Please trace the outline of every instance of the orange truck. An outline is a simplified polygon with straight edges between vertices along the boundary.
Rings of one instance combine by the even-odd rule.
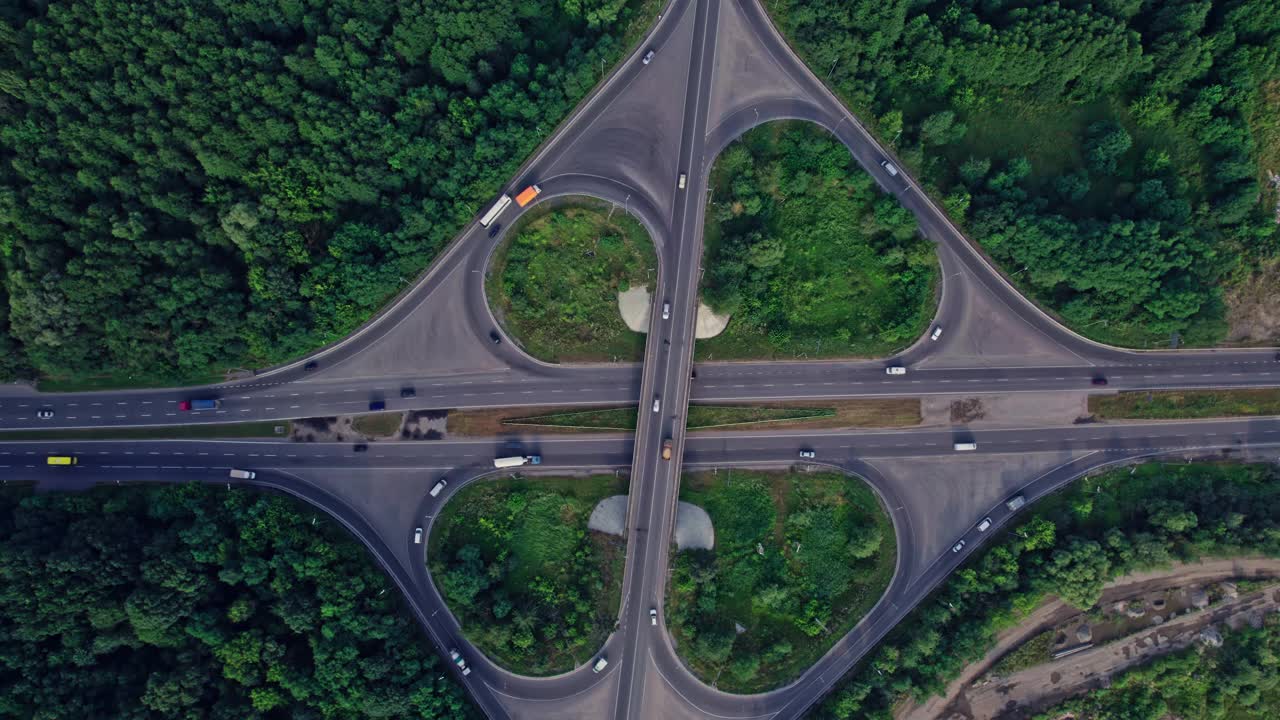
[[[523,208],[537,196],[542,191],[538,185],[530,185],[518,194],[516,198],[516,203]]]

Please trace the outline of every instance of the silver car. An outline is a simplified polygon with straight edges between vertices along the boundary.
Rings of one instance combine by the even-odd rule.
[[[642,58],[642,63],[647,66],[651,61],[655,55],[656,50],[650,48]]]

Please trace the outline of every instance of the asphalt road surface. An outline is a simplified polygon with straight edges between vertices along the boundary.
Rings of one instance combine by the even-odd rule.
[[[963,553],[937,552],[923,542],[920,525],[950,512],[938,499],[906,492],[904,478],[876,469],[877,458],[950,458],[956,442],[977,442],[973,456],[996,458],[1055,452],[1071,458],[1018,487],[1030,501],[1099,466],[1169,453],[1229,457],[1280,444],[1277,418],[970,431],[964,427],[897,431],[745,432],[684,436],[688,402],[1211,388],[1251,388],[1280,386],[1280,358],[1273,349],[1139,352],[1101,346],[1061,326],[1020,294],[904,172],[890,177],[880,163],[895,160],[794,56],[756,0],[673,0],[645,40],[550,137],[505,188],[510,194],[533,182],[544,188],[538,202],[578,195],[597,197],[634,216],[648,229],[658,249],[660,267],[644,362],[555,367],[531,358],[502,333],[485,302],[484,281],[492,253],[505,236],[472,223],[398,300],[352,335],[312,356],[229,383],[199,388],[41,394],[18,386],[0,389],[0,431],[217,423],[358,414],[383,401],[389,410],[559,405],[639,405],[641,414],[635,435],[373,443],[365,453],[350,445],[251,441],[53,441],[0,443],[0,478],[67,490],[114,482],[227,482],[230,467],[255,469],[254,485],[294,494],[333,515],[364,542],[402,592],[441,653],[459,647],[476,670],[462,681],[489,717],[797,718],[991,534],[968,530]],[[698,363],[693,380],[693,330],[701,266],[707,177],[717,154],[749,128],[776,119],[803,119],[829,128],[867,172],[916,216],[923,234],[937,244],[943,291],[934,324],[945,329],[939,341],[923,337],[886,359],[836,362]],[[647,611],[662,607],[681,469],[736,466],[789,467],[802,447],[817,451],[817,463],[861,474],[891,509],[899,551],[898,571],[877,608],[793,684],[753,697],[725,694],[695,678],[677,657],[663,622],[652,628]],[[452,493],[493,473],[493,456],[541,453],[545,472],[629,471],[628,554],[618,628],[600,652],[611,661],[603,674],[584,667],[555,678],[525,678],[491,664],[467,642],[426,571],[425,546],[411,543],[414,527],[427,528]],[[180,401],[218,398],[215,410],[182,411]],[[49,467],[44,458],[66,453],[79,459],[73,467]],[[432,499],[426,491],[441,476],[451,479],[445,494]],[[996,528],[1011,516],[999,502],[989,510]],[[513,206],[498,221],[510,229],[523,211]],[[674,445],[672,462],[659,459],[666,439]],[[894,364],[908,368],[906,375],[885,375]],[[639,58],[651,48],[656,58],[646,66]]]

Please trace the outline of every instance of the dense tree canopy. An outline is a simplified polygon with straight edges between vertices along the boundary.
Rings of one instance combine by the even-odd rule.
[[[0,9],[0,245],[8,322],[0,322],[0,351],[19,345],[37,370],[52,373],[112,369],[177,379],[217,368],[282,360],[339,336],[367,318],[425,265],[586,92],[622,50],[619,28],[635,14],[622,0],[541,0],[499,4],[459,0],[343,0],[321,3],[196,0],[67,0]],[[6,361],[0,372],[21,369]]]
[[[1048,499],[989,548],[975,555],[907,618],[843,682],[822,705],[817,716],[823,718],[884,720],[891,717],[890,707],[905,694],[920,700],[939,692],[970,663],[983,656],[994,643],[996,632],[1033,610],[1047,595],[1055,595],[1085,611],[1098,603],[1104,583],[1119,575],[1168,566],[1173,561],[1250,554],[1280,555],[1280,470],[1268,465],[1174,465],[1152,464],[1079,481],[1066,492]]]
[[[1138,344],[1167,341],[1172,332],[1201,344],[1219,341],[1225,334],[1223,284],[1246,275],[1258,258],[1280,255],[1280,236],[1270,212],[1260,212],[1256,141],[1247,120],[1259,105],[1261,84],[1280,75],[1280,3],[1275,0],[1116,0],[1048,3],[1011,0],[781,0],[770,7],[807,60],[888,141],[919,171],[929,187],[1006,269],[1073,326],[1101,339]]]
[[[0,717],[63,720],[67,718],[203,718],[235,720],[250,718],[431,718],[469,716],[473,711],[400,601],[399,593],[357,542],[328,520],[286,498],[195,485],[111,488],[80,495],[32,495],[29,488],[6,487],[0,493]]]

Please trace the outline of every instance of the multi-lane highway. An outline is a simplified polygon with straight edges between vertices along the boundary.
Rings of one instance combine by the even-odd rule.
[[[439,649],[464,648],[476,671],[462,680],[490,717],[798,718],[984,539],[971,535],[964,553],[948,553],[927,530],[952,512],[942,492],[920,493],[891,461],[955,457],[954,442],[978,442],[977,459],[1040,458],[1049,465],[1004,480],[1032,500],[1093,468],[1161,453],[1239,454],[1280,444],[1278,419],[995,429],[932,428],[892,431],[752,432],[684,435],[688,402],[1176,389],[1280,386],[1280,358],[1272,348],[1144,353],[1100,346],[1063,327],[1019,293],[904,172],[891,178],[879,164],[891,156],[795,57],[756,0],[672,0],[646,39],[554,133],[511,181],[509,191],[536,182],[543,188],[539,203],[579,194],[603,199],[645,224],[661,258],[643,363],[550,366],[526,356],[511,338],[494,345],[489,334],[502,331],[485,303],[484,282],[491,254],[503,239],[473,222],[399,299],[353,335],[305,359],[224,385],[200,388],[48,394],[15,387],[0,389],[0,430],[156,426],[355,414],[379,400],[390,410],[550,405],[637,404],[641,411],[635,436],[612,435],[372,444],[366,453],[344,444],[261,441],[72,441],[0,442],[0,478],[70,488],[113,481],[227,481],[230,467],[256,469],[254,484],[292,493],[330,512],[367,545],[400,589]],[[760,123],[783,118],[807,120],[829,128],[868,173],[917,217],[922,233],[937,244],[942,283],[936,323],[945,329],[939,341],[924,337],[889,358],[834,362],[699,362],[693,379],[695,323],[708,173],[717,155],[740,134]],[[650,626],[647,611],[662,608],[680,473],[685,467],[789,466],[801,447],[816,449],[819,462],[860,474],[877,490],[893,518],[899,554],[898,572],[880,604],[812,668],[783,689],[748,697],[725,694],[695,678],[681,662],[663,624]],[[424,546],[410,541],[414,527],[429,526],[450,495],[492,472],[491,458],[516,451],[543,455],[545,472],[629,470],[628,553],[617,629],[601,651],[611,663],[598,675],[588,665],[556,678],[525,678],[487,662],[466,640],[427,574]],[[181,410],[181,401],[217,397],[214,410]],[[44,457],[74,453],[78,465],[51,469]],[[1010,516],[996,498],[985,509],[998,527]],[[438,499],[426,494],[432,482],[447,475],[452,482]],[[513,207],[499,221],[510,229],[521,211]],[[659,459],[666,439],[674,444],[672,461]],[[906,375],[885,375],[890,364],[908,367]]]

